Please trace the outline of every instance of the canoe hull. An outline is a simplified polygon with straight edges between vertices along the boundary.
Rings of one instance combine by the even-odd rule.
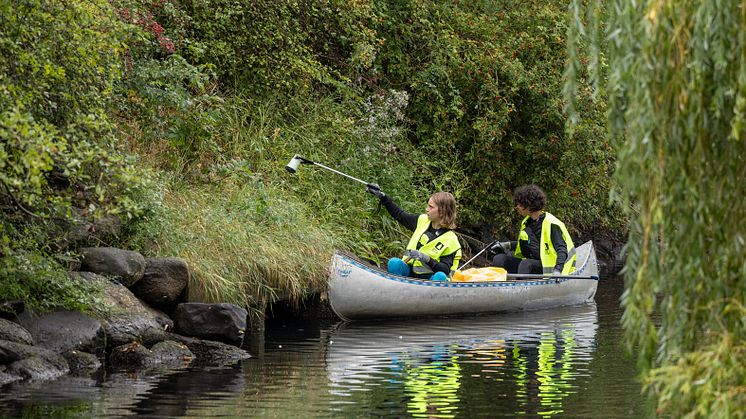
[[[592,301],[596,291],[598,280],[569,277],[557,280],[520,280],[500,282],[440,282],[403,277],[390,274],[348,255],[336,253],[332,259],[329,283],[329,297],[332,308],[339,317],[346,320],[401,317],[440,316],[532,310],[579,304]],[[598,267],[592,241],[578,247],[578,268],[574,275],[598,277]]]

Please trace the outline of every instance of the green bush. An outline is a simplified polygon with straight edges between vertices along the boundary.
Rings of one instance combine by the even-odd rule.
[[[71,205],[84,209],[92,215],[114,212],[130,217],[136,214],[138,204],[127,198],[128,191],[138,187],[139,179],[130,159],[116,149],[108,114],[112,92],[121,74],[122,35],[127,29],[117,21],[106,1],[90,2],[74,1],[66,3],[34,1],[18,2],[16,10],[3,10],[0,26],[0,66],[3,76],[0,82],[0,135],[5,140],[0,145],[0,179],[4,187],[0,194],[19,203],[39,216],[66,218]],[[23,22],[15,19],[23,15]]]
[[[603,138],[603,109],[589,109],[583,124],[570,136],[564,132],[565,118],[561,93],[565,54],[565,7],[563,2],[506,2],[382,2],[381,11],[387,18],[377,27],[379,36],[384,40],[377,62],[387,84],[407,86],[413,100],[406,115],[411,124],[409,139],[431,158],[414,163],[423,168],[420,183],[444,188],[465,190],[459,201],[465,210],[463,221],[469,224],[490,223],[502,232],[514,224],[511,197],[513,188],[526,183],[537,183],[549,193],[549,208],[580,230],[600,221],[619,226],[619,214],[607,204],[613,160],[612,150]]]
[[[0,272],[3,297],[22,296],[32,305],[48,307],[63,302],[68,305],[84,296],[61,278],[61,269],[51,256],[68,246],[67,233],[82,218],[90,220],[113,214],[125,220],[138,216],[143,210],[143,203],[134,197],[146,187],[145,175],[135,167],[135,160],[120,151],[109,116],[114,89],[122,74],[123,41],[131,29],[118,19],[107,1],[82,1],[54,2],[27,0],[0,3],[0,171],[0,200],[3,220],[2,239],[5,244]]]
[[[86,310],[98,302],[99,289],[82,281],[74,281],[67,275],[65,262],[37,243],[49,234],[38,226],[30,226],[21,227],[4,216],[0,216],[0,230],[2,234],[2,243],[0,243],[0,294],[3,300],[23,300],[27,308],[43,311],[61,307],[73,310]]]

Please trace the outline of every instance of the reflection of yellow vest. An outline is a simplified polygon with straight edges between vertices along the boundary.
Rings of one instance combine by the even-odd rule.
[[[520,408],[515,412],[520,415],[528,413],[522,410],[528,407],[530,402],[535,396],[529,393],[529,376],[535,374],[535,378],[530,381],[538,381],[538,399],[541,409],[538,414],[543,417],[551,417],[564,412],[563,400],[571,394],[572,384],[574,374],[575,350],[576,346],[574,329],[561,330],[562,341],[558,341],[556,334],[549,332],[542,333],[537,345],[538,355],[536,371],[532,372],[528,370],[528,359],[521,353],[519,344],[515,344],[512,351],[515,374],[515,380],[518,387],[516,397]],[[562,353],[561,359],[557,359],[558,350]]]
[[[551,214],[545,211],[545,217],[542,223],[542,228],[540,242],[540,257],[542,264],[544,273],[551,273],[556,265],[557,253],[553,245],[551,238],[551,225],[557,225],[562,233],[562,237],[566,244],[568,256],[563,266],[562,274],[568,274],[575,271],[576,253],[576,249],[564,223]],[[529,240],[525,229],[529,216],[527,216],[522,221],[517,245],[513,256],[519,258],[524,258],[521,251],[520,242]]]
[[[408,368],[405,383],[405,389],[410,397],[407,412],[414,417],[428,417],[451,418],[456,416],[460,400],[458,396],[461,375],[457,356],[452,356],[449,360],[439,361],[433,361],[424,365]]]
[[[538,347],[539,351],[537,378],[539,385],[539,392],[538,396],[542,409],[539,414],[545,417],[561,414],[564,410],[562,402],[570,393],[573,368],[575,342],[573,330],[562,330],[563,343],[561,347],[554,333],[543,333]],[[562,358],[558,360],[555,353],[562,349]]]
[[[415,230],[406,248],[408,250],[417,250],[429,256],[436,261],[440,261],[441,256],[455,254],[454,260],[450,270],[451,275],[458,267],[461,257],[461,246],[455,233],[451,230],[430,241],[425,233],[431,224],[425,213],[419,216]],[[420,261],[414,260],[406,263],[412,265],[412,269],[415,274],[427,274],[434,272],[427,265],[423,265]]]

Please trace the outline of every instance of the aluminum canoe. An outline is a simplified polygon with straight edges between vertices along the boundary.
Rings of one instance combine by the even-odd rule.
[[[577,248],[576,272],[558,278],[512,279],[501,282],[443,282],[417,279],[390,274],[351,255],[339,252],[333,254],[329,278],[329,298],[332,309],[341,319],[350,320],[385,318],[398,318],[508,312],[543,309],[580,304],[593,301],[598,282],[598,265],[593,244],[590,240]]]

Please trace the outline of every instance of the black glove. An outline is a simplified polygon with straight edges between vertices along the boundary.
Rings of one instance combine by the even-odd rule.
[[[489,248],[489,250],[497,254],[503,253],[503,252],[511,250],[511,243],[510,241],[507,241],[503,242],[497,242]]]
[[[430,262],[431,258],[431,257],[417,250],[408,250],[406,251],[405,252],[405,257],[411,259],[418,260],[422,263],[426,265]]]
[[[380,199],[384,198],[386,196],[385,195],[381,190],[379,185],[374,183],[368,183],[366,187],[366,192],[376,196]]]

